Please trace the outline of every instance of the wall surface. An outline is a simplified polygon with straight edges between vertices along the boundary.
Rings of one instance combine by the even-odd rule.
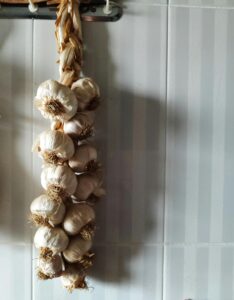
[[[0,282],[1,300],[60,300],[70,299],[95,300],[234,300],[234,290],[234,130],[234,0],[167,0],[122,1],[125,7],[123,18],[117,24],[83,23],[85,45],[85,74],[96,79],[101,88],[103,103],[97,114],[96,140],[104,167],[107,196],[97,207],[97,221],[99,229],[95,238],[96,262],[89,278],[90,290],[68,294],[61,286],[59,279],[43,282],[39,281],[35,275],[37,253],[32,245],[33,228],[28,222],[29,206],[32,199],[41,193],[40,178],[41,161],[31,153],[31,146],[34,139],[48,124],[34,108],[32,102],[37,86],[48,78],[58,79],[58,70],[53,21],[9,20],[0,20],[0,135],[1,139],[0,212]]]

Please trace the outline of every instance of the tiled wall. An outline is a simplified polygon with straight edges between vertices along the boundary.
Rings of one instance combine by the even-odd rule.
[[[90,275],[89,284],[92,288],[88,291],[69,294],[62,288],[59,279],[42,283],[35,277],[35,270],[37,253],[32,245],[33,230],[27,220],[30,202],[41,192],[39,176],[41,161],[30,153],[32,141],[48,124],[33,107],[32,100],[38,85],[48,78],[58,79],[58,70],[53,21],[0,20],[0,134],[1,138],[0,213],[0,261],[2,268],[0,275],[0,300],[63,300],[67,299],[100,300],[234,300],[234,155],[234,83],[234,0],[169,0],[156,0],[140,1],[123,1],[125,8],[123,19],[116,23],[83,23],[85,45],[85,74],[94,77],[101,87],[103,102],[98,114],[96,140],[104,166],[107,197],[97,206],[97,220],[99,228],[95,239],[96,263]]]

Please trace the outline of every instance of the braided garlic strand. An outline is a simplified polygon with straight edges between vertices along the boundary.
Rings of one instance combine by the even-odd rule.
[[[92,264],[94,254],[92,250],[92,240],[95,230],[95,212],[92,206],[105,192],[102,186],[102,179],[97,151],[94,146],[90,144],[89,139],[93,135],[94,125],[94,111],[100,103],[100,92],[96,83],[90,77],[80,79],[83,59],[83,50],[82,33],[79,12],[79,1],[71,0],[62,0],[59,4],[56,23],[56,33],[57,48],[59,55],[59,81],[49,79],[39,86],[35,100],[35,105],[40,111],[43,117],[51,121],[50,131],[42,132],[34,144],[33,149],[43,160],[43,169],[41,175],[41,182],[44,192],[31,203],[31,219],[38,228],[34,238],[35,247],[39,248],[38,275],[39,279],[50,279],[61,276],[62,283],[70,292],[75,288],[87,288],[86,278],[86,271]]]

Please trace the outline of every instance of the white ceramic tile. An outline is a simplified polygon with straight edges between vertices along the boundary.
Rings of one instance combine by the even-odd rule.
[[[166,249],[164,288],[164,299],[167,300],[195,299],[218,300],[222,299],[227,300],[234,300],[234,295],[233,285],[234,277],[234,269],[233,265],[234,255],[234,247],[214,246],[198,246],[176,247],[171,246]]]
[[[232,0],[168,0],[171,5],[186,6],[193,6],[202,7],[221,8],[234,8],[234,1]]]
[[[31,293],[32,289],[31,280],[31,261],[32,263],[31,254],[31,246],[15,245],[17,244],[10,245],[0,244],[0,258],[1,270],[0,274],[1,290],[1,298],[5,300],[11,300],[15,299],[22,300],[31,300]]]
[[[165,134],[164,122],[166,53],[166,8],[128,5],[128,10],[121,21],[113,24],[84,24],[84,34],[87,50],[85,58],[85,73],[96,79],[101,88],[103,103],[97,115],[97,131],[96,138],[106,173],[107,198],[98,206],[98,214],[100,229],[97,239],[100,242],[147,242],[151,243],[163,241],[163,217],[164,197],[163,193]]]
[[[233,192],[232,178],[234,160],[231,154],[233,150],[233,140],[231,136],[233,125],[233,115],[232,96],[234,91],[231,79],[233,75],[233,61],[231,57],[234,45],[234,37],[231,30],[233,23],[233,10],[212,10],[181,8],[170,8],[169,52],[167,122],[166,212],[166,239],[170,242],[211,242],[233,241],[233,223],[232,219],[233,205],[231,200]]]
[[[76,290],[70,294],[63,288],[59,279],[47,281],[40,281],[34,276],[34,300],[50,298],[52,300],[80,299],[89,300],[100,299],[107,300],[111,298],[112,300],[123,299],[127,300],[162,299],[162,247],[152,246],[142,246],[140,249],[135,246],[124,245],[120,246],[107,245],[101,246],[95,248],[97,255],[95,264],[91,272],[87,278],[89,289],[84,291]]]
[[[30,241],[30,228],[28,222],[28,206],[31,200],[33,180],[31,178],[32,156],[31,157],[32,131],[32,83],[31,79],[32,73],[32,21],[18,21],[0,20],[0,77],[0,112],[1,116],[0,123],[1,147],[1,175],[0,180],[1,190],[0,213],[0,243],[9,242],[9,241],[16,242]]]

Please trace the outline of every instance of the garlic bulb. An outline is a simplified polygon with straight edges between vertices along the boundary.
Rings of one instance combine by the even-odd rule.
[[[39,225],[43,225],[47,224],[47,222],[53,226],[61,223],[63,220],[65,213],[65,206],[62,201],[58,198],[57,200],[55,199],[51,199],[46,195],[42,194],[44,195],[41,195],[32,201],[30,208],[32,214],[32,218],[35,222],[35,223]]]
[[[95,213],[92,207],[86,204],[72,204],[67,210],[63,223],[63,227],[65,231],[68,235],[74,235],[78,234],[83,227],[94,222],[95,218]]]
[[[38,277],[41,279],[50,279],[61,276],[61,274],[63,270],[63,261],[61,255],[57,255],[59,254],[52,256],[51,260],[50,258],[49,260],[41,257],[39,258],[37,263],[38,267]]]
[[[53,254],[56,254],[65,250],[69,242],[68,236],[66,234],[61,228],[56,228],[58,227],[52,228],[47,227],[45,226],[41,226],[43,227],[39,227],[35,234],[34,239],[34,243],[36,248],[47,248],[53,252]]]
[[[72,292],[74,289],[79,288],[87,288],[87,285],[85,281],[85,273],[79,269],[74,265],[69,265],[66,269],[62,274],[61,279],[63,286],[68,289],[68,291]]]
[[[80,236],[76,236],[72,238],[71,237],[68,247],[63,251],[63,255],[66,261],[72,263],[79,262],[86,253],[91,249],[92,245],[92,241],[90,240],[85,240],[80,237]]]
[[[76,172],[79,172],[92,171],[98,168],[97,157],[97,150],[92,146],[88,144],[84,144],[77,147],[77,148],[74,155],[69,161],[68,163],[71,168]]]
[[[100,197],[105,195],[105,191],[102,187],[102,181],[99,177],[99,176],[92,174],[83,174],[76,177],[78,182],[76,190],[74,193],[74,196],[78,199],[82,201],[84,201],[88,199],[91,195],[93,195],[97,197]]]
[[[67,122],[64,123],[64,132],[69,135],[73,138],[85,139],[90,136],[91,136],[93,132],[94,116],[94,112],[92,111],[84,111],[86,112],[81,112],[76,114],[72,119]]]
[[[73,194],[75,190],[77,185],[77,181],[75,173],[68,166],[52,165],[46,165],[43,169],[41,175],[41,184],[44,189],[47,190],[49,195],[57,194],[62,197],[64,197],[69,196]]]
[[[66,121],[72,118],[76,114],[78,107],[78,102],[74,93],[69,87],[65,86],[54,80],[47,80],[40,85],[37,91],[37,94],[35,98],[35,104],[38,108],[43,116],[47,119],[51,119],[52,120],[56,119]]]
[[[82,78],[73,83],[71,88],[74,92],[77,98],[79,105],[79,111],[90,110],[95,109],[98,105],[99,104],[100,92],[98,85],[95,83],[93,79],[86,77],[88,78]]]
[[[71,138],[67,135],[60,131],[52,130],[48,130],[43,132],[39,135],[39,139],[37,145],[37,150],[42,158],[47,162],[56,164],[58,163],[62,163],[67,160],[71,158],[74,154],[75,150],[74,144]]]

